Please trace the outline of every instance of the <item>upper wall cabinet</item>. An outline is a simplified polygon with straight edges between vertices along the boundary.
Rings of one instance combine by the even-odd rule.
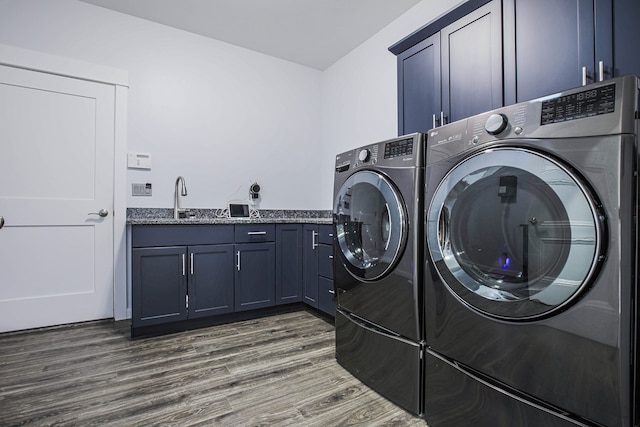
[[[442,92],[443,120],[440,125],[455,121],[499,107],[503,105],[502,80],[502,23],[500,1],[494,0],[441,30]]]
[[[437,33],[402,53],[398,58],[398,129],[399,135],[420,131],[425,132],[440,123],[442,108],[441,90],[440,45],[440,33]]]
[[[582,85],[609,78],[613,75],[611,0],[504,0],[505,103],[509,104],[524,101]]]
[[[634,75],[640,75],[640,58],[636,44],[640,39],[640,1],[636,0],[614,0],[613,29],[613,48],[614,76],[633,74]],[[610,4],[610,0],[604,2]],[[596,0],[599,2],[604,0]]]
[[[434,127],[489,110],[503,105],[502,80],[502,27],[501,4],[499,0],[473,0],[463,4],[450,13],[414,33],[388,49],[398,56],[398,133],[405,134],[419,131],[425,132]]]
[[[593,82],[627,74],[640,75],[640,58],[634,43],[640,39],[640,2],[636,0],[503,0],[504,20],[505,89],[505,100],[507,104],[524,101]]]
[[[635,51],[635,42],[640,39],[640,0],[469,0],[450,12],[418,30],[389,48],[398,58],[398,132],[403,134],[419,131],[425,132],[434,127],[505,105],[528,100],[571,88],[625,74],[640,74],[640,56]]]

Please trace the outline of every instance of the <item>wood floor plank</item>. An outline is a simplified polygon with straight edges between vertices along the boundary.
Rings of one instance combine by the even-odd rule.
[[[34,425],[129,426],[161,425],[176,426],[336,426],[340,425],[387,426],[427,426],[424,421],[400,409],[362,384],[335,362],[335,332],[332,324],[310,312],[300,311],[139,340],[129,340],[129,322],[100,321],[22,332],[0,334],[0,426]]]

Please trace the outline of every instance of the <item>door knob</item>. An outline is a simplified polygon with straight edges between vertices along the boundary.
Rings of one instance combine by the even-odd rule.
[[[100,217],[104,217],[108,216],[108,212],[109,213],[107,209],[100,209],[98,212],[88,213],[88,215],[99,215]]]
[[[0,229],[4,226],[5,220],[3,216],[0,216]]]

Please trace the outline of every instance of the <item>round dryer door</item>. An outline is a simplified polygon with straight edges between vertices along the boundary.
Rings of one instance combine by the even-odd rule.
[[[469,306],[486,314],[505,319],[524,320],[546,315],[567,305],[589,282],[601,260],[603,221],[588,190],[572,172],[553,158],[526,149],[500,148],[481,152],[461,162],[448,173],[438,187],[427,211],[427,239],[431,258],[441,277],[453,293]]]
[[[335,196],[333,213],[336,221],[336,238],[343,263],[351,274],[362,280],[374,280],[383,276],[392,269],[403,249],[406,239],[406,215],[402,200],[396,188],[384,175],[373,171],[364,170],[355,173],[348,178]]]

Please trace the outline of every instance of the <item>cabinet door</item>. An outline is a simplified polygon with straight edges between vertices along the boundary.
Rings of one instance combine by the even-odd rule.
[[[502,32],[501,1],[494,0],[443,29],[440,34],[442,62],[442,102],[445,115],[445,123],[451,122],[503,106],[502,85]]]
[[[284,304],[302,301],[303,266],[302,247],[302,225],[292,224],[278,224],[276,227],[276,304]]]
[[[318,309],[318,225],[313,225],[309,224],[304,226],[303,239],[303,301],[307,304],[312,306]]]
[[[187,315],[186,300],[187,291],[186,258],[186,247],[140,248],[132,250],[132,326],[137,327],[164,323],[186,319]]]
[[[235,286],[235,311],[241,311],[267,307],[275,305],[275,243],[257,243],[253,244],[239,244],[235,245],[236,257]]]
[[[631,74],[640,76],[640,60],[635,43],[640,39],[640,2],[637,0],[614,0],[613,22],[616,24],[613,28],[614,57],[613,62],[615,67],[614,72],[616,76]],[[601,12],[598,16],[600,19]],[[599,56],[597,60],[601,60]]]
[[[506,102],[511,103],[525,101],[582,85],[583,81],[582,67],[586,67],[587,83],[593,82],[595,77],[594,40],[594,0],[507,0],[505,4],[505,80]]]
[[[440,114],[442,110],[441,101],[440,76],[440,34],[437,33],[404,52],[398,58],[398,134],[402,135],[415,132],[426,132],[440,123]]]
[[[188,288],[189,302],[188,310],[190,318],[200,317],[234,312],[234,296],[233,245],[212,245],[188,246],[189,264]]]

